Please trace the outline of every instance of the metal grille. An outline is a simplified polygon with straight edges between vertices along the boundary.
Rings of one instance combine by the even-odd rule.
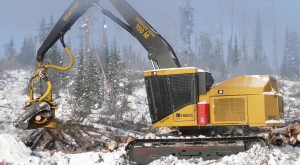
[[[159,76],[153,76],[145,78],[146,84],[147,95],[152,123],[159,121],[174,112],[188,105],[192,104],[196,104],[195,83],[195,74],[179,74],[181,75]]]
[[[192,75],[179,75],[175,76],[170,76],[169,78],[171,85],[171,91],[175,109],[178,109],[186,105],[191,103],[193,101],[192,94],[193,89],[192,82]]]
[[[215,118],[216,122],[231,122],[231,121],[235,122],[239,121],[241,122],[245,121],[245,99],[243,98],[223,98],[217,99],[217,97],[214,101]]]

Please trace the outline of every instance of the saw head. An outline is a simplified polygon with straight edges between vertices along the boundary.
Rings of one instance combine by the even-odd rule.
[[[18,128],[21,129],[25,130],[28,129],[34,129],[42,127],[47,128],[55,128],[57,127],[57,123],[54,118],[55,114],[54,112],[56,108],[57,107],[46,102],[34,102],[29,105],[23,108],[26,110],[14,121],[13,125]]]

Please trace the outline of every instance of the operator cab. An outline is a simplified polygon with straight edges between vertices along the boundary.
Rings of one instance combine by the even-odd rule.
[[[168,116],[174,114],[178,111],[192,105],[195,106],[200,101],[198,96],[208,92],[212,86],[214,82],[214,80],[211,73],[198,69],[194,67],[185,67],[181,68],[175,68],[154,70],[146,71],[144,72],[146,88],[148,104],[149,106],[151,118],[153,124],[158,122],[162,120]]]

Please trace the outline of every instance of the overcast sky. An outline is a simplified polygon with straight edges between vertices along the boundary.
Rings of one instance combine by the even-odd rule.
[[[263,43],[266,52],[270,52],[273,32],[273,26],[272,22],[273,18],[273,12],[272,8],[273,0],[190,0],[195,11],[195,26],[194,30],[195,34],[199,34],[204,31],[215,28],[220,25],[220,17],[223,28],[224,35],[228,35],[230,33],[231,11],[233,5],[233,11],[234,33],[239,34],[243,32],[246,32],[250,40],[253,40],[255,28],[254,29],[256,15],[256,11],[259,10],[261,15],[263,34]],[[43,16],[47,19],[53,14],[55,22],[58,19],[70,4],[71,0],[6,0],[1,2],[0,9],[0,23],[1,27],[0,34],[0,56],[4,54],[3,45],[13,38],[18,52],[23,41],[24,37],[31,35],[36,37],[38,26],[38,24]],[[151,24],[164,36],[162,32],[166,32],[166,30],[160,30],[164,23],[165,19],[172,21],[178,21],[179,19],[178,8],[184,4],[184,0],[128,0],[133,7],[142,14],[143,17]],[[284,38],[284,33],[287,25],[290,30],[294,30],[299,33],[300,29],[299,17],[300,13],[300,0],[274,0],[275,4],[277,29],[279,39]],[[101,0],[100,2],[106,6],[110,10],[111,6],[106,5],[108,0]],[[279,43],[280,50],[283,43]]]

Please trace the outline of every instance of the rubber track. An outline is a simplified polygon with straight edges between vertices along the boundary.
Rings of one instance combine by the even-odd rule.
[[[241,136],[237,137],[224,137],[218,138],[214,137],[204,138],[171,138],[163,139],[165,138],[155,139],[137,139],[133,141],[129,142],[125,149],[129,158],[129,161],[136,164],[148,164],[153,161],[163,156],[167,156],[172,155],[177,157],[180,159],[188,159],[192,157],[198,158],[202,158],[204,160],[218,159],[224,156],[234,154],[245,151],[250,148],[252,144],[257,143],[267,146],[269,145],[268,141],[262,137],[254,136]]]

